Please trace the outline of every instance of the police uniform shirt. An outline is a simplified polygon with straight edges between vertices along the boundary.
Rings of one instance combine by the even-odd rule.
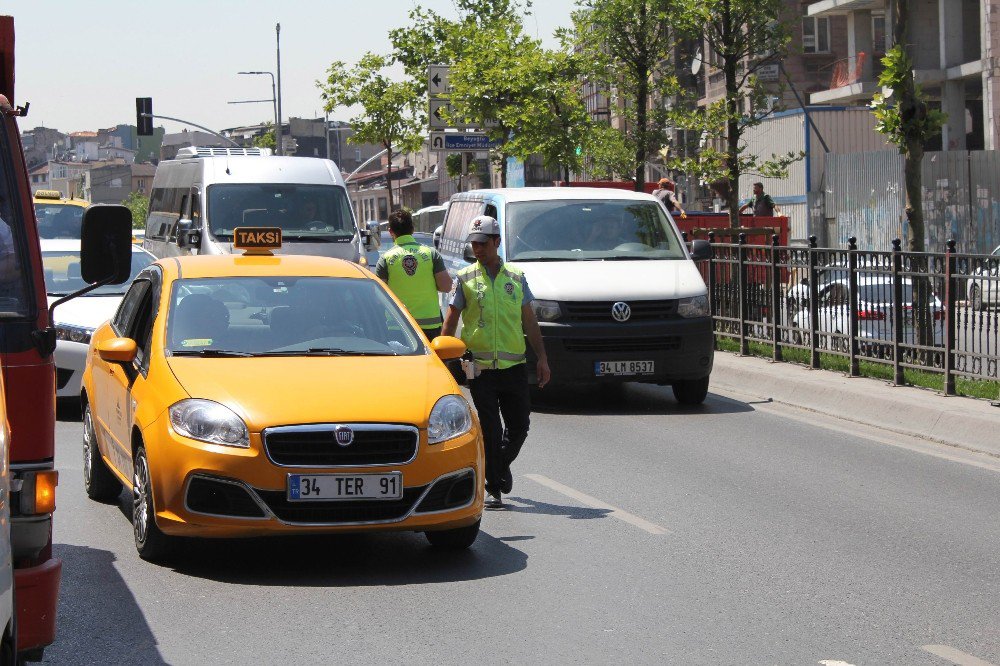
[[[385,259],[384,253],[379,259],[377,263],[374,271],[377,277],[388,284],[389,278],[389,269],[388,264]],[[444,263],[442,255],[434,248],[428,248],[431,250],[432,264],[432,273],[436,274],[442,271],[446,271],[446,267]]]
[[[466,303],[465,297],[462,287],[456,279],[455,287],[450,299],[449,304],[459,310],[464,310]],[[523,291],[522,305],[528,305],[534,298],[527,281],[526,275],[522,281],[522,293]],[[486,273],[490,280],[494,283],[496,277],[499,273],[499,268],[496,274],[490,275],[488,269]]]

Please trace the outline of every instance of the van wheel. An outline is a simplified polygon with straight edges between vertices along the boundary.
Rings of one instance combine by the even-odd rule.
[[[429,531],[425,532],[425,536],[433,547],[448,550],[463,550],[469,548],[475,541],[479,533],[481,521],[477,520],[474,524],[465,527],[448,530],[434,531]]]
[[[161,560],[172,552],[175,540],[164,534],[156,525],[150,474],[148,460],[144,446],[139,445],[134,458],[133,499],[133,532],[137,553],[144,559],[150,561]]]
[[[687,405],[699,405],[703,403],[707,396],[709,385],[709,376],[703,378],[694,380],[683,380],[674,382],[672,388],[675,398],[680,404]]]
[[[118,497],[121,492],[121,484],[109,469],[101,456],[96,436],[90,404],[84,406],[83,421],[84,428],[83,437],[83,471],[85,491],[90,499],[98,501],[112,501]]]

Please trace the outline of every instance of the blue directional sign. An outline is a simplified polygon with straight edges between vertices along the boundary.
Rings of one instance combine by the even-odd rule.
[[[501,142],[490,140],[486,133],[472,132],[430,132],[430,138],[431,150],[440,151],[483,151],[498,147]]]

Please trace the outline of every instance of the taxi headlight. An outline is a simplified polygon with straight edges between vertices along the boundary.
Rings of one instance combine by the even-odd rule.
[[[438,400],[431,412],[428,424],[428,444],[434,444],[456,437],[471,430],[472,424],[471,412],[468,403],[463,397],[456,395],[446,395]]]
[[[562,315],[560,305],[557,301],[535,300],[530,303],[532,308],[538,321],[554,321],[559,319]]]
[[[237,414],[223,405],[210,400],[198,399],[184,399],[172,405],[169,410],[171,426],[181,435],[197,440],[220,445],[249,448],[248,430],[244,422]]]
[[[708,316],[709,312],[708,296],[706,295],[692,297],[679,299],[678,304],[678,313],[681,317],[688,318],[703,317]]]

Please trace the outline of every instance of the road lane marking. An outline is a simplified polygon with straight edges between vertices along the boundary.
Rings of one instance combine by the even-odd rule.
[[[820,660],[818,663],[824,666],[855,666],[855,665],[845,661],[839,660]]]
[[[988,662],[949,646],[943,645],[925,645],[920,648],[927,652],[959,666],[995,666],[990,662]]]
[[[753,410],[832,431],[907,450],[929,456],[994,472],[1000,472],[1000,461],[997,457],[963,448],[880,428],[876,426],[838,418],[822,413],[779,402],[753,403]],[[726,389],[719,392],[725,397],[734,396],[728,399],[742,400],[740,391]]]
[[[612,516],[654,535],[661,535],[670,534],[670,531],[664,528],[628,512],[541,475],[535,474],[526,474],[525,477],[592,508],[606,510]]]

